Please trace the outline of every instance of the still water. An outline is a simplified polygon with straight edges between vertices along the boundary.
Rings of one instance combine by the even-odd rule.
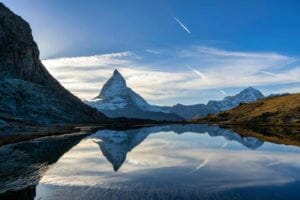
[[[0,147],[0,199],[81,199],[268,199],[300,199],[300,148],[292,145],[276,144],[250,136],[242,136],[235,132],[215,126],[197,125],[168,125],[119,131],[115,130],[99,130],[91,134],[82,134],[51,137]]]

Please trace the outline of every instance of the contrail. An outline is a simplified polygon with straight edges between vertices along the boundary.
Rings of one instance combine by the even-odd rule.
[[[206,79],[206,76],[201,72],[191,67],[187,67],[190,69],[202,79]]]
[[[227,147],[228,143],[224,143],[222,146],[222,148],[223,148]]]
[[[190,34],[191,34],[191,31],[181,22],[178,18],[174,17],[174,18],[177,22],[184,30]]]
[[[226,95],[226,92],[224,90],[218,89],[217,90],[224,95]]]
[[[206,160],[205,160],[195,168],[198,170],[205,166],[208,162],[207,158]]]
[[[188,173],[193,173],[199,170],[205,166],[208,162],[208,159],[205,159],[202,163],[198,165],[195,169]]]
[[[282,161],[276,161],[271,163],[270,163],[265,166],[269,167],[274,166],[282,163]]]
[[[278,74],[272,73],[273,72],[263,71],[259,71],[262,73],[273,76],[278,76]]]

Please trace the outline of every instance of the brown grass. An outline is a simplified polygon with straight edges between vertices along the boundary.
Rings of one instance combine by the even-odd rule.
[[[289,94],[291,95],[280,96],[263,99],[257,101],[253,103],[242,104],[230,110],[213,115],[209,115],[208,117],[196,120],[198,122],[213,122],[227,124],[238,124],[265,125],[300,126],[300,94]]]

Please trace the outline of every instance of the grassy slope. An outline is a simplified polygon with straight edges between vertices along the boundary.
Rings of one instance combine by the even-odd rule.
[[[300,94],[291,94],[289,95],[273,97],[268,98],[259,100],[253,103],[246,104],[242,104],[230,110],[219,113],[214,115],[210,115],[204,118],[198,119],[194,122],[200,122],[219,123],[226,124],[261,125],[277,125],[300,126]]]

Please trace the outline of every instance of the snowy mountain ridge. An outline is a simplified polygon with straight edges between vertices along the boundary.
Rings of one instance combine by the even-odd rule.
[[[264,98],[264,95],[258,90],[252,87],[249,87],[243,90],[239,93],[233,96],[229,96],[220,101],[209,101],[206,106],[209,107],[211,108],[209,109],[216,109],[217,111],[218,112],[230,109],[240,104],[241,103],[247,103],[256,101],[258,99]]]
[[[164,109],[169,110],[169,111],[177,114],[182,117],[186,119],[191,119],[205,116],[209,114],[213,114],[222,111],[228,110],[237,106],[241,103],[248,103],[256,101],[256,100],[264,98],[264,95],[258,90],[252,87],[248,87],[237,94],[233,96],[228,96],[223,99],[218,101],[214,100],[209,101],[207,104],[203,104],[187,105],[177,104],[173,106],[165,106]]]
[[[182,118],[175,114],[174,114],[167,110],[150,104],[138,94],[128,87],[125,80],[118,70],[114,70],[112,77],[105,83],[98,96],[91,100],[85,102],[89,105],[103,112],[110,117],[124,117],[137,118],[159,120],[169,120],[173,121],[178,120],[182,120]]]
[[[264,97],[264,95],[258,90],[252,87],[249,87],[243,90],[239,93],[233,96],[228,96],[223,99],[218,101],[212,100],[205,104],[186,105],[178,104],[171,106],[156,106],[150,104],[138,94],[128,87],[125,80],[119,72],[118,70],[115,70],[111,78],[105,83],[98,96],[89,101],[85,101],[86,103],[104,113],[110,117],[122,117],[137,118],[159,120],[174,120],[191,119],[205,116],[209,114],[213,114],[222,111],[228,110],[237,106],[241,103],[246,103],[253,102]]]

